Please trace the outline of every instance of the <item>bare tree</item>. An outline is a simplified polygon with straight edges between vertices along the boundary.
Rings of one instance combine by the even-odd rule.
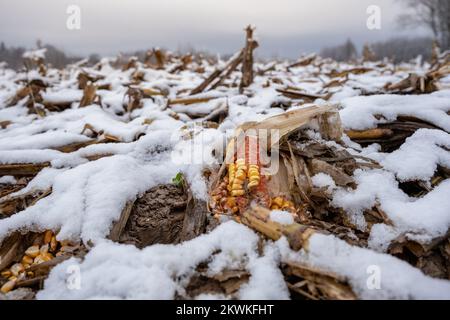
[[[440,43],[443,49],[449,49],[450,45],[450,0],[401,0],[409,10],[409,12],[401,15],[399,18],[400,23],[404,26],[414,26],[421,25],[430,29],[435,37]]]

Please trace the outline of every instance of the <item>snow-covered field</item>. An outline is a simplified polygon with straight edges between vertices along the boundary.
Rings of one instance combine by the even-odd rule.
[[[175,56],[161,69],[151,68],[138,61],[128,69],[114,66],[114,59],[104,58],[97,66],[73,65],[63,70],[47,69],[45,76],[36,70],[17,72],[1,66],[0,74],[0,164],[48,164],[24,188],[5,196],[1,201],[39,190],[52,189],[50,194],[22,210],[0,220],[0,242],[14,232],[56,230],[58,240],[80,240],[90,248],[84,259],[72,258],[57,265],[51,272],[37,299],[172,299],[183,295],[190,278],[200,263],[208,260],[208,273],[214,275],[226,269],[244,269],[251,274],[249,281],[240,287],[236,297],[243,299],[290,299],[290,293],[279,266],[288,261],[299,262],[330,271],[346,279],[360,299],[450,299],[450,281],[425,275],[421,270],[386,252],[392,241],[400,236],[425,244],[442,237],[447,243],[450,224],[450,179],[444,179],[437,184],[431,182],[439,168],[450,168],[450,77],[440,79],[440,90],[427,94],[387,94],[383,89],[387,82],[396,83],[412,73],[423,74],[429,69],[429,64],[412,63],[399,66],[367,62],[362,65],[370,70],[361,74],[350,73],[340,85],[325,87],[333,79],[331,72],[362,66],[317,59],[315,63],[286,70],[288,62],[279,62],[262,74],[256,72],[254,83],[240,94],[237,85],[241,72],[235,71],[218,88],[189,97],[189,91],[201,83],[218,66],[225,66],[226,60],[210,65],[206,59],[192,62],[186,69],[176,73],[169,72],[181,62]],[[208,187],[203,173],[206,168],[216,172],[220,165],[211,152],[238,126],[249,121],[260,121],[269,117],[310,105],[281,95],[277,90],[289,87],[319,96],[330,95],[327,101],[319,97],[314,105],[336,104],[345,130],[363,130],[404,117],[420,119],[435,127],[419,129],[396,150],[386,153],[376,143],[363,147],[345,136],[343,146],[349,153],[375,160],[381,167],[356,170],[353,176],[357,188],[339,187],[328,174],[320,174],[311,178],[315,186],[324,187],[330,195],[332,206],[343,209],[358,230],[367,230],[367,224],[363,212],[377,205],[386,215],[392,224],[377,223],[371,226],[367,246],[363,248],[352,245],[332,235],[313,235],[308,250],[292,251],[284,237],[274,242],[266,239],[260,251],[258,233],[234,221],[224,221],[211,232],[177,245],[156,244],[142,249],[108,240],[109,231],[127,203],[156,185],[171,183],[173,177],[182,172],[197,199],[208,201]],[[78,107],[83,94],[77,77],[82,73],[98,78],[95,103]],[[10,104],[17,92],[34,81],[45,83],[38,100],[30,108],[30,94]],[[131,97],[126,93],[130,86],[157,91],[157,95],[141,98],[139,107],[127,112]],[[216,126],[197,125],[211,113],[225,105],[229,114]],[[427,193],[417,197],[406,194],[399,184],[418,181],[429,188]],[[81,273],[81,287],[75,290],[67,285],[68,267],[79,266]],[[171,103],[166,101],[186,98],[212,98],[193,104]],[[380,277],[379,287],[369,285],[374,265]],[[71,152],[61,151],[64,146],[80,143],[87,145]],[[17,176],[3,175],[0,184],[15,184]],[[289,223],[281,212],[272,212],[272,220]],[[225,295],[201,294],[195,298],[231,298]],[[86,143],[109,138],[115,143]],[[195,135],[194,143],[183,138],[186,133]],[[255,70],[265,70],[268,65],[256,63]],[[58,111],[47,106],[66,106]],[[204,67],[204,73],[196,72]]]

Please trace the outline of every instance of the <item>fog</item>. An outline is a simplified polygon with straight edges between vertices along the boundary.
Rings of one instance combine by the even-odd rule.
[[[402,30],[397,27],[396,16],[403,10],[396,0],[280,0],[276,1],[260,0],[161,0],[157,1],[147,0],[80,0],[43,0],[39,1],[19,0],[0,0],[0,41],[4,41],[7,45],[21,45],[32,47],[37,39],[53,44],[70,53],[77,54],[88,54],[94,52],[101,54],[112,54],[122,51],[129,51],[158,46],[173,50],[191,47],[212,52],[229,53],[242,46],[244,39],[243,29],[248,23],[257,26],[256,32],[261,45],[257,51],[257,55],[270,57],[274,56],[295,57],[300,53],[320,50],[323,47],[341,43],[350,37],[359,47],[365,42],[383,40],[400,35],[414,35],[418,31]],[[378,5],[381,9],[381,30],[369,30],[366,26],[367,15],[366,10],[369,5]],[[67,15],[66,10],[69,5],[78,5],[81,10],[81,30],[69,30],[66,26]]]

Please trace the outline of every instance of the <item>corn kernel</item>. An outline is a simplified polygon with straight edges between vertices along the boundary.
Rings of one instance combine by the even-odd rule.
[[[283,206],[284,201],[282,197],[274,197],[276,198],[272,199],[272,203],[273,203],[279,207],[279,208]]]
[[[6,270],[2,272],[1,271],[1,276],[5,278],[8,278],[12,276],[12,274],[10,270]]]
[[[42,255],[47,253],[49,249],[49,244],[44,244],[46,245],[42,245],[40,249],[40,254]]]
[[[244,190],[233,190],[231,193],[232,196],[235,197],[242,196],[246,193],[245,192]]]
[[[34,245],[30,247],[25,251],[25,253],[26,255],[32,258],[34,258],[38,256],[40,252],[39,247],[38,245]]]
[[[24,266],[20,263],[17,263],[12,266],[11,266],[10,270],[11,272],[14,276],[18,276],[19,274],[20,273],[24,271],[25,270]]]
[[[243,189],[242,188],[242,184],[233,184],[232,187],[232,191],[239,190]]]
[[[33,258],[30,257],[26,255],[24,255],[21,261],[23,265],[24,264],[32,264],[33,262]]]
[[[234,197],[229,197],[228,196],[227,201],[226,203],[229,208],[232,208],[236,206],[236,202]]]
[[[259,185],[259,181],[251,181],[250,183],[249,181],[248,188],[250,189],[258,186]]]
[[[35,265],[40,264],[47,261],[48,260],[45,260],[43,255],[38,255],[34,260],[33,264]]]
[[[5,294],[9,292],[14,289],[15,285],[16,285],[16,281],[15,280],[11,280],[7,282],[1,287],[0,291]]]
[[[235,181],[237,179],[241,180],[245,180],[246,176],[245,172],[242,170],[238,170],[236,173],[235,177]]]
[[[49,244],[52,238],[53,234],[54,233],[50,230],[47,230],[44,235],[44,244]]]

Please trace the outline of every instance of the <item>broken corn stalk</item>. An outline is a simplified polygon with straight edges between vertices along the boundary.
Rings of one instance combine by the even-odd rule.
[[[270,210],[267,209],[260,206],[256,206],[244,212],[241,216],[239,221],[238,221],[259,232],[268,238],[276,241],[282,237],[280,236],[285,236],[287,239],[291,248],[296,251],[302,249],[308,250],[308,242],[311,236],[321,232],[308,226],[303,225],[296,223],[289,225],[282,225],[276,222],[270,220]]]

